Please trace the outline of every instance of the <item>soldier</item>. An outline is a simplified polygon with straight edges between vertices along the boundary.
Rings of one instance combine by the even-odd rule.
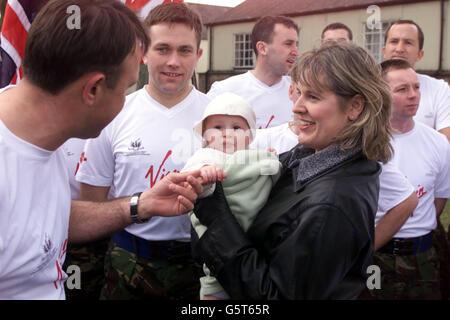
[[[353,38],[352,32],[351,29],[344,24],[340,23],[333,23],[328,25],[324,28],[322,32],[321,37],[322,42],[329,40],[340,41],[347,41],[351,42]]]
[[[291,104],[288,95],[289,87],[291,80],[287,73],[294,63],[296,58],[299,54],[298,49],[298,27],[291,19],[281,16],[267,16],[259,19],[253,27],[251,38],[253,50],[256,56],[256,64],[254,69],[243,74],[237,75],[221,81],[214,82],[207,94],[211,99],[224,92],[231,92],[241,96],[249,102],[255,112],[257,120],[256,128],[268,128],[286,123],[292,119]]]
[[[180,215],[192,209],[198,193],[202,191],[201,183],[191,174],[172,174],[159,181],[153,188],[142,193],[139,201],[128,195],[122,198],[100,203],[85,201],[71,201],[68,172],[60,146],[71,137],[86,138],[98,136],[102,130],[122,110],[126,89],[137,81],[139,63],[148,45],[148,38],[141,24],[133,12],[117,0],[52,0],[45,5],[34,20],[29,30],[23,64],[25,78],[15,87],[7,88],[0,95],[0,299],[65,299],[64,284],[67,277],[61,267],[64,262],[68,242],[87,242],[107,236],[131,224],[134,219],[149,219],[157,215],[168,216]],[[71,30],[66,27],[67,7],[77,5],[83,13],[82,25],[80,29]],[[109,38],[115,34],[114,42]]]
[[[156,183],[170,172],[180,171],[187,160],[195,151],[195,139],[192,130],[194,123],[201,119],[209,98],[191,85],[190,80],[202,52],[200,48],[202,25],[199,15],[183,3],[166,3],[154,8],[144,22],[150,38],[150,46],[143,59],[148,68],[149,78],[146,86],[128,96],[121,114],[103,130],[99,137],[88,141],[85,148],[87,160],[82,163],[76,177],[81,183],[81,197],[99,201],[112,197],[120,197],[154,187]],[[166,218],[153,218],[149,221],[136,219],[134,224],[112,236],[114,242],[107,254],[105,262],[106,285],[102,291],[102,299],[139,299],[152,298],[175,299],[199,299],[199,278],[202,273],[201,266],[192,259],[190,245],[190,222],[187,216]]]
[[[439,275],[439,260],[433,245],[433,235],[432,231],[437,225],[437,219],[442,210],[440,203],[445,202],[450,195],[450,146],[445,136],[413,119],[419,106],[420,96],[420,85],[417,75],[408,62],[403,60],[389,60],[382,63],[383,75],[390,86],[393,98],[391,121],[392,126],[401,133],[394,135],[392,143],[395,152],[393,161],[397,163],[399,169],[408,179],[415,188],[419,202],[413,213],[389,242],[382,247],[374,256],[374,264],[378,265],[382,271],[381,290],[371,290],[374,296],[381,299],[441,299]],[[387,228],[378,224],[376,229]]]

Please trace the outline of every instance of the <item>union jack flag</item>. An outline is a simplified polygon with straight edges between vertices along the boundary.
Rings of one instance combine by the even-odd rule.
[[[6,5],[0,37],[0,89],[10,84],[17,84],[23,76],[22,63],[22,59],[24,55],[26,39],[30,25],[39,11],[49,0],[8,0]],[[143,20],[151,10],[158,5],[167,2],[183,2],[183,0],[120,0],[136,13]]]

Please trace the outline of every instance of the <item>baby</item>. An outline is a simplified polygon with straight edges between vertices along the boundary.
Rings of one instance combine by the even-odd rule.
[[[215,97],[207,106],[202,119],[194,127],[194,132],[197,137],[202,139],[203,148],[198,150],[187,162],[182,171],[187,171],[200,169],[204,191],[198,198],[207,197],[214,192],[216,180],[222,182],[224,192],[231,210],[239,223],[245,231],[249,228],[257,214],[266,202],[272,187],[278,179],[281,165],[273,151],[247,149],[254,137],[255,131],[256,116],[248,102],[239,96],[228,92]],[[228,296],[215,278],[210,276],[208,268],[204,265],[205,277],[200,278],[201,288],[200,295],[202,299],[217,298],[227,298]],[[195,214],[191,211],[190,216],[192,225],[200,238],[206,230],[205,226],[201,225]]]

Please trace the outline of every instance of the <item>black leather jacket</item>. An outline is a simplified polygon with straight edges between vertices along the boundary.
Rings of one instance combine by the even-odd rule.
[[[217,218],[208,225],[208,229],[200,240],[193,238],[193,246],[194,254],[201,257],[232,299],[355,299],[366,285],[367,269],[372,260],[374,236],[374,219],[377,208],[380,166],[376,162],[368,160],[359,152],[299,182],[296,177],[303,166],[308,167],[305,163],[293,164],[292,158],[296,156],[294,150],[279,156],[284,168],[280,179],[273,189],[267,204],[261,211],[248,231],[244,233],[230,212],[224,200],[216,197],[213,210],[209,209],[210,213],[216,209]]]

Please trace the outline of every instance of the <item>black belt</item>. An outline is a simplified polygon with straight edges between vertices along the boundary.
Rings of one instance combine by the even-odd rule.
[[[139,256],[147,259],[169,261],[184,259],[191,256],[191,247],[190,242],[170,241],[149,241],[133,235],[124,230],[114,234],[113,238],[116,245],[123,249],[134,253]]]
[[[393,238],[384,246],[376,252],[385,253],[396,255],[412,255],[424,252],[432,248],[433,242],[433,233],[431,232],[427,234],[419,237],[411,238]]]

